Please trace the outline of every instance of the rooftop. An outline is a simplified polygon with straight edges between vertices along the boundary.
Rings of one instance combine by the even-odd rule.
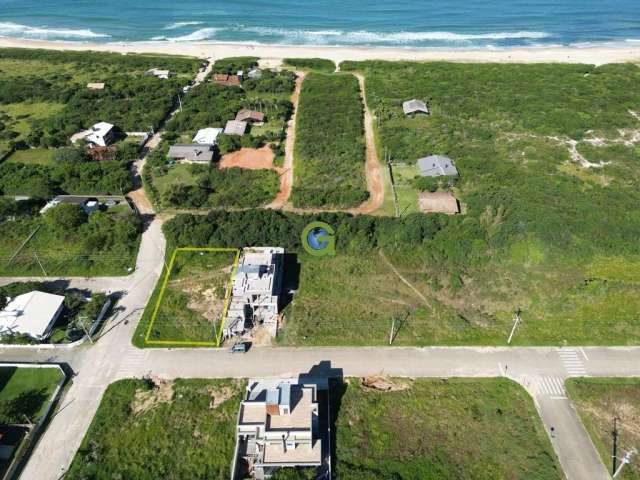
[[[196,143],[194,144],[176,144],[171,146],[168,153],[168,158],[181,159],[193,162],[204,162],[202,163],[210,162],[213,158],[214,152],[210,145]]]
[[[430,156],[418,159],[417,163],[421,176],[426,177],[449,176],[458,176],[458,172],[452,160],[447,157],[439,155]]]
[[[9,302],[5,308],[0,312],[0,332],[5,333],[17,333],[26,334],[35,338],[44,337],[50,329],[51,325],[56,318],[65,299],[63,296],[37,291],[36,290],[17,296]]]
[[[235,120],[238,121],[246,121],[259,122],[263,122],[265,117],[264,113],[258,111],[246,109],[241,109],[237,114]]]
[[[322,446],[320,441],[315,441],[313,445],[307,444],[300,444],[293,448],[284,449],[281,442],[276,444],[272,443],[266,444],[264,450],[263,464],[287,464],[302,465],[306,464],[313,465],[320,465],[322,458],[321,454],[322,450]]]
[[[225,135],[237,135],[241,136],[245,133],[247,125],[246,121],[229,120],[226,124],[224,131]]]
[[[222,128],[210,128],[204,128],[199,130],[193,138],[193,142],[199,144],[214,145],[217,141],[217,136],[223,132]]]
[[[406,115],[417,113],[423,113],[428,114],[429,112],[428,108],[425,102],[417,99],[414,99],[403,102],[403,110]]]

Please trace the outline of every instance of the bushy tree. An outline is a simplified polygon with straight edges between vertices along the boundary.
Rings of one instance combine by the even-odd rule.
[[[48,210],[45,214],[45,218],[48,225],[55,230],[61,233],[68,233],[75,230],[80,226],[87,222],[88,216],[80,206],[73,204],[62,203]]]

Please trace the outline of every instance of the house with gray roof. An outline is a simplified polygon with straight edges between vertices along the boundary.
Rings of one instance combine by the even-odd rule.
[[[413,99],[403,102],[403,110],[405,115],[412,115],[420,113],[429,115],[429,110],[425,102],[417,99]]]
[[[459,174],[453,162],[453,160],[445,156],[437,155],[432,155],[424,158],[420,158],[417,162],[420,174],[423,177],[454,176],[455,177],[459,175]]]
[[[236,135],[241,136],[245,133],[247,125],[247,121],[230,120],[226,124],[224,131],[224,135]]]
[[[212,161],[214,153],[212,145],[202,144],[194,143],[196,144],[176,144],[171,146],[168,153],[168,157],[178,161],[182,161],[194,163],[209,163]]]

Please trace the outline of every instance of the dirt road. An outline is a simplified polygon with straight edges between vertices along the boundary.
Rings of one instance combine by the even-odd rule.
[[[286,206],[291,193],[293,182],[293,174],[294,152],[296,134],[295,129],[298,103],[301,87],[305,76],[305,72],[295,72],[297,77],[294,91],[291,98],[294,110],[287,126],[287,133],[285,143],[285,157],[283,165],[281,168],[282,172],[280,176],[280,189],[275,198],[266,208],[277,209],[281,209]]]
[[[369,214],[381,207],[384,200],[384,186],[381,166],[377,154],[373,124],[373,117],[367,105],[365,87],[365,78],[360,74],[355,74],[358,80],[364,105],[364,120],[366,144],[366,177],[370,198],[357,208],[350,210],[350,213],[357,214]]]

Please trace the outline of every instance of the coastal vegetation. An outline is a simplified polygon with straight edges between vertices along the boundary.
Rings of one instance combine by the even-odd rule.
[[[204,478],[228,478],[235,441],[235,425],[239,405],[243,395],[245,382],[237,380],[219,380],[179,379],[172,381],[137,380],[129,379],[119,381],[109,386],[102,399],[99,408],[65,477],[70,480],[127,478],[133,480],[149,480],[161,478],[169,480]],[[211,452],[203,456],[202,452]]]
[[[358,81],[354,75],[330,75],[311,73],[305,77],[301,90],[296,122],[296,132],[294,180],[291,201],[297,207],[322,207],[347,208],[357,206],[369,197],[364,175],[365,155],[363,108]]]
[[[44,269],[48,275],[69,276],[125,275],[134,268],[141,231],[141,221],[129,208],[95,212],[87,215],[76,205],[60,205],[47,211],[45,215],[39,215],[33,201],[19,202],[4,199],[0,203],[0,236],[3,240],[0,244],[0,275],[9,276],[41,275]]]
[[[124,131],[147,131],[152,126],[156,129],[164,117],[174,104],[186,78],[192,78],[200,63],[197,59],[154,55],[123,55],[100,52],[69,52],[21,49],[0,49],[0,115],[4,115],[0,135],[10,147],[57,147],[67,144],[71,135],[100,121],[108,121]],[[176,75],[167,80],[145,75],[146,70],[160,66],[170,70]],[[89,90],[86,84],[91,82],[105,82],[104,90]]]
[[[328,59],[316,58],[286,58],[282,61],[285,66],[292,67],[298,70],[309,71],[314,71],[324,73],[331,73],[336,70],[336,66],[334,62]]]
[[[213,73],[231,74],[235,75],[238,71],[242,71],[246,73],[253,68],[257,67],[259,58],[251,56],[241,56],[237,57],[228,57],[216,60],[213,66]]]
[[[611,433],[615,417],[618,430],[619,459],[629,450],[640,443],[640,430],[638,430],[638,420],[640,416],[640,378],[571,378],[566,381],[566,388],[571,400],[600,455],[605,466],[609,468],[612,462],[613,440]],[[619,477],[622,480],[640,480],[640,466],[637,462],[633,461],[624,467]]]
[[[297,345],[373,345],[388,344],[391,325],[396,329],[394,344],[409,345],[458,344],[470,345],[503,344],[513,324],[513,313],[517,305],[523,305],[521,314],[524,319],[513,339],[514,344],[634,344],[640,337],[640,327],[635,314],[640,308],[634,292],[638,281],[636,268],[640,260],[622,256],[593,258],[583,271],[577,266],[556,273],[545,269],[550,261],[562,266],[562,257],[551,255],[540,240],[530,237],[511,246],[500,264],[491,263],[491,248],[496,248],[495,240],[502,212],[494,210],[486,213],[477,224],[467,216],[408,214],[398,218],[340,214],[304,215],[266,210],[250,210],[238,212],[213,211],[206,215],[178,215],[163,226],[169,245],[232,247],[279,245],[296,256],[300,266],[299,284],[293,301],[285,311],[286,320],[278,338],[281,343]],[[313,220],[322,220],[336,230],[336,255],[332,257],[311,257],[300,248],[300,233]],[[508,295],[515,287],[520,294],[515,299]],[[534,284],[528,275],[540,280]],[[522,299],[529,299],[528,308]]]

